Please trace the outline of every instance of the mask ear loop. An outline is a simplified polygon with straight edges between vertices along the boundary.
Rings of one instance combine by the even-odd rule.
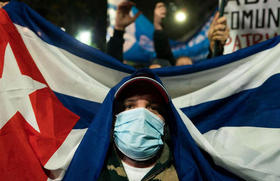
[[[116,114],[112,116],[112,128],[110,132],[110,145],[113,145],[114,143],[114,129],[117,117],[117,115]]]

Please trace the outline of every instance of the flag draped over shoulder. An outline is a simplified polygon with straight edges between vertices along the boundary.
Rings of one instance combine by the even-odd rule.
[[[79,42],[47,21],[23,3],[13,1],[0,10],[0,142],[0,166],[0,180],[62,180],[67,169],[65,180],[89,178],[94,180],[98,177],[106,156],[106,150],[109,144],[112,116],[112,105],[113,94],[123,78],[128,76],[136,70],[132,67],[122,64],[117,60],[93,48]],[[190,66],[170,67],[152,70],[160,78],[167,89],[172,99],[171,107],[175,117],[177,135],[173,137],[175,166],[181,180],[280,180],[280,158],[278,137],[280,133],[280,113],[279,90],[280,54],[279,47],[280,37],[274,38],[228,55],[206,60]]]
[[[126,81],[135,76],[134,75],[124,78],[120,83],[111,89],[104,101],[99,111],[93,121],[79,146],[64,178],[65,181],[84,180],[97,180],[103,165],[110,142],[113,118],[113,104],[114,96],[119,87]],[[175,107],[174,107],[171,102],[167,109],[168,114],[172,115],[172,120],[167,120],[169,123],[170,133],[172,141],[172,147],[175,163],[176,170],[181,181],[182,180],[239,180],[239,178],[217,166],[212,165],[203,155],[187,130],[182,120]],[[149,73],[149,70],[139,70],[136,74]]]

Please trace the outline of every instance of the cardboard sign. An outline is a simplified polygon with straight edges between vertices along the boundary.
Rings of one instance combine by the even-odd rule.
[[[280,34],[280,27],[279,29],[280,21],[280,0],[229,0],[225,9],[224,15],[227,17],[227,22],[230,29],[230,37],[227,42],[225,46],[225,54],[233,52],[242,48],[244,48],[272,38]]]

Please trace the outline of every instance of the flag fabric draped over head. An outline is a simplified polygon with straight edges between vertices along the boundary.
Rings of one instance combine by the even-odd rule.
[[[95,180],[97,179],[102,168],[100,165],[103,165],[110,142],[113,117],[113,101],[116,92],[121,85],[128,80],[138,74],[149,73],[149,70],[142,70],[128,77],[124,78],[120,83],[111,89],[104,101],[99,111],[93,121],[79,146],[64,178],[65,181],[84,180]],[[166,120],[169,124],[171,138],[173,144],[171,149],[174,153],[175,166],[180,180],[237,180],[239,178],[217,166],[212,167],[208,160],[203,155],[199,148],[191,137],[175,107],[170,102],[168,112],[169,108],[172,116],[172,120]],[[96,143],[98,144],[91,144]]]
[[[129,75],[136,70],[132,67],[122,64],[117,60],[93,48],[79,42],[47,21],[23,3],[12,1],[0,11],[0,106],[0,166],[0,180],[62,180],[65,174],[65,180],[84,180],[88,179],[95,180],[98,176],[103,165],[110,138],[110,132],[112,124],[112,107],[113,93]],[[278,101],[280,80],[280,53],[279,48],[280,36],[224,56],[206,60],[190,66],[170,67],[152,70],[160,78],[167,89],[172,99],[170,106],[175,116],[174,135],[173,139],[174,145],[173,149],[176,169],[181,180],[280,180],[280,158],[278,137],[280,133],[280,102]]]
[[[246,0],[229,0],[225,9],[225,14],[230,31],[230,37],[225,46],[225,53],[230,53],[235,51],[258,43],[272,38],[280,34],[280,4],[278,0],[268,1],[256,0],[252,1]]]
[[[153,22],[150,22],[142,13],[136,20],[136,21],[127,27],[125,31],[124,38],[125,39],[124,46],[124,59],[136,62],[148,63],[156,57],[153,40],[153,33],[154,31]],[[213,16],[211,16],[199,30],[192,36],[186,41],[180,41],[170,40],[170,44],[174,57],[177,58],[181,56],[187,56],[191,58],[195,62],[205,59],[209,53],[209,49],[208,32]],[[110,25],[108,28],[108,34],[107,36],[108,42],[111,35],[113,35],[117,5],[124,0],[108,0],[108,15],[110,19]],[[139,10],[135,7],[132,8],[132,13],[136,14]]]

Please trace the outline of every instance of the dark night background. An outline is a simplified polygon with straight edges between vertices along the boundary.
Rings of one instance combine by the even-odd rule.
[[[102,50],[106,49],[106,31],[108,23],[107,12],[107,0],[86,0],[80,1],[60,0],[56,1],[50,0],[18,0],[24,2],[34,9],[42,16],[56,25],[65,28],[67,33],[73,36],[75,36],[80,29],[90,29],[93,33],[93,41],[96,47]],[[193,35],[195,31],[199,29],[204,23],[206,19],[210,16],[217,6],[219,0],[166,0],[165,2],[168,7],[168,12],[171,12],[176,9],[185,8],[188,14],[188,21],[183,24],[176,23],[167,17],[165,23],[165,29],[170,38],[178,40],[185,40]],[[151,20],[153,19],[153,9],[155,4],[159,0],[131,0],[136,3],[136,7],[147,17]]]

